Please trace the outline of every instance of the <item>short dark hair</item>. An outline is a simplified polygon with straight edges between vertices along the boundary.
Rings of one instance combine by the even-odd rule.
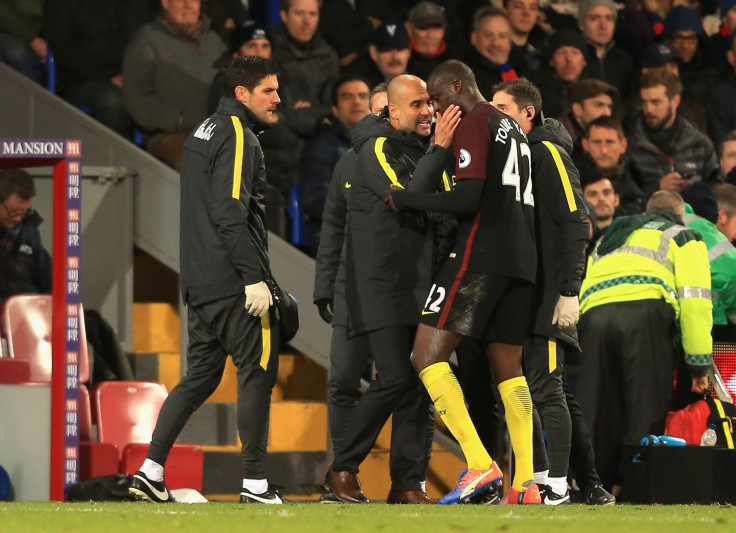
[[[625,134],[622,125],[618,120],[610,116],[602,116],[595,119],[588,124],[585,129],[584,138],[589,139],[590,132],[593,127],[596,127],[614,130],[618,133],[619,139],[625,139]]]
[[[728,183],[713,184],[712,189],[717,201],[719,210],[723,209],[729,217],[736,215],[736,185]]]
[[[724,148],[725,143],[728,142],[732,141],[736,141],[736,130],[735,130],[728,132],[722,139],[719,146],[719,154],[721,154],[722,155]]]
[[[382,82],[377,85],[371,90],[369,98],[369,108],[372,109],[374,98],[376,94],[383,92],[388,92],[388,82]]]
[[[250,92],[254,91],[255,87],[259,85],[262,80],[271,75],[275,75],[279,74],[279,66],[272,60],[254,56],[244,56],[234,59],[228,68],[225,74],[226,95],[233,97],[235,96],[235,88],[238,86],[243,86]]]
[[[370,82],[363,76],[356,74],[341,74],[334,82],[332,88],[331,95],[332,101],[332,105],[337,106],[338,102],[339,89],[343,85],[350,82],[357,81],[363,82],[370,91]]]
[[[491,5],[482,7],[476,11],[473,17],[472,31],[477,31],[482,21],[487,18],[496,17],[504,18],[510,24],[508,14],[503,10]]]
[[[646,73],[641,76],[640,89],[653,88],[662,84],[665,87],[667,96],[671,99],[676,95],[681,95],[683,88],[679,77],[665,67],[652,68]]]
[[[517,78],[519,79],[508,80],[498,83],[492,87],[492,94],[502,91],[507,93],[512,96],[517,106],[521,109],[531,106],[535,109],[535,115],[538,116],[542,110],[542,97],[538,88],[526,78]]]
[[[280,0],[280,10],[283,11],[288,12],[291,6],[293,0]],[[324,0],[317,0],[318,6],[320,8],[322,7],[323,1]]]
[[[25,200],[31,199],[36,196],[36,187],[33,179],[24,169],[0,169],[0,201],[4,201],[14,194]]]

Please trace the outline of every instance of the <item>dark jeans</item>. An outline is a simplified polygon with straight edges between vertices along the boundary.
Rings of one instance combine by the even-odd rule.
[[[43,84],[45,76],[43,63],[33,50],[22,40],[6,33],[0,33],[0,62],[3,62],[15,70],[39,84]]]
[[[98,121],[122,136],[129,137],[131,128],[131,122],[125,107],[121,88],[107,80],[95,80],[86,82],[73,92],[68,99],[73,105],[82,108],[88,108],[90,115]]]

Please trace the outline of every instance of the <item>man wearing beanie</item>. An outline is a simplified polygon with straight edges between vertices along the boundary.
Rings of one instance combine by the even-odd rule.
[[[557,31],[550,39],[542,60],[542,66],[537,74],[535,84],[542,94],[543,108],[544,115],[550,117],[560,116],[568,111],[567,94],[571,86],[584,77],[583,72],[587,63],[588,53],[588,46],[585,39],[581,33],[575,30],[565,28]]]
[[[451,57],[446,37],[447,23],[444,7],[433,2],[424,1],[419,3],[409,11],[406,27],[410,37],[411,55],[408,66],[408,72],[422,79],[428,79],[430,72],[438,65]]]
[[[718,76],[718,71],[725,62],[717,57],[711,47],[710,41],[706,38],[699,15],[696,11],[679,4],[669,11],[665,19],[662,37],[678,54],[683,61],[679,66],[679,73],[683,86],[683,94],[694,98],[700,101],[706,101]]]
[[[588,43],[588,60],[585,73],[590,77],[601,79],[616,87],[624,97],[628,96],[635,72],[632,60],[628,53],[615,43],[613,39],[618,10],[613,0],[581,0],[579,4],[578,17],[579,26]]]

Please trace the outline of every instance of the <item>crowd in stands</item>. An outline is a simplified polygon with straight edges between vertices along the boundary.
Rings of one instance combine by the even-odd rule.
[[[253,21],[243,0],[121,0],[100,4],[91,0],[10,0],[0,5],[0,59],[41,84],[44,80],[43,62],[51,49],[58,69],[58,95],[122,135],[142,134],[145,149],[179,171],[182,145],[193,126],[214,110],[221,95],[224,69],[237,55],[258,55],[275,59],[281,67],[279,123],[261,136],[269,180],[269,225],[275,233],[288,238],[285,206],[295,185],[305,206],[309,236],[306,252],[315,255],[324,199],[334,163],[348,141],[356,118],[338,107],[336,80],[354,84],[359,78],[370,88],[406,72],[426,79],[432,69],[447,59],[459,59],[472,67],[481,91],[488,98],[495,83],[524,76],[534,82],[542,92],[544,116],[560,119],[573,138],[576,163],[589,170],[617,171],[612,183],[625,197],[616,214],[634,213],[655,189],[673,186],[657,182],[670,154],[683,152],[672,131],[648,120],[652,112],[642,107],[641,79],[648,70],[663,67],[675,75],[667,92],[665,114],[677,113],[675,129],[684,129],[680,136],[697,138],[692,155],[700,160],[694,165],[669,163],[669,171],[704,181],[736,181],[717,165],[723,139],[736,128],[736,50],[732,41],[736,23],[736,1],[692,2],[582,0],[578,2],[542,3],[537,0],[405,1],[282,0],[279,25],[269,28]],[[601,116],[613,117],[609,131],[617,130],[626,150],[614,166],[605,167],[585,149],[588,124]],[[315,160],[324,146],[334,152],[315,173]],[[365,108],[365,97],[355,107]],[[334,130],[326,140],[326,128]]]
[[[661,190],[679,192],[696,215],[708,220],[729,241],[736,241],[736,201],[733,188],[724,189],[722,183],[736,184],[736,0],[702,2],[679,0],[569,0],[553,3],[536,0],[372,0],[281,0],[280,23],[270,28],[252,20],[242,0],[9,0],[0,4],[0,59],[40,84],[44,82],[43,62],[52,50],[58,70],[58,95],[128,139],[135,129],[142,134],[144,149],[176,170],[180,170],[184,143],[194,128],[215,110],[224,93],[224,71],[235,57],[251,55],[274,59],[280,68],[277,123],[259,136],[265,159],[267,183],[267,219],[270,230],[288,239],[285,206],[295,186],[306,218],[306,252],[316,256],[329,185],[337,162],[351,146],[351,136],[358,122],[369,113],[369,96],[375,86],[407,73],[426,80],[434,68],[452,58],[471,67],[482,95],[490,101],[497,83],[524,77],[534,83],[542,95],[542,116],[559,120],[572,140],[571,158],[578,172],[593,231],[589,252],[619,215],[642,215],[652,195]],[[726,322],[736,318],[726,310]]]

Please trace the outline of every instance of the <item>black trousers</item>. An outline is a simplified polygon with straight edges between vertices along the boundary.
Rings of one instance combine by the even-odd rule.
[[[535,438],[534,470],[537,472],[549,469],[549,477],[567,477],[570,452],[572,426],[563,384],[563,375],[565,352],[570,346],[554,338],[535,335],[526,339],[523,345],[523,358],[524,370],[534,406],[543,420],[547,436],[548,462],[546,454],[537,452],[539,437]],[[538,416],[534,418],[536,435],[542,432]]]
[[[434,411],[430,398],[410,362],[410,356],[416,332],[416,326],[395,326],[365,333],[365,337],[377,370],[377,375],[359,401],[354,413],[352,423],[349,427],[344,447],[335,457],[332,467],[336,471],[346,471],[357,474],[360,465],[370,452],[383,426],[393,413],[392,426],[390,466],[392,490],[401,491],[419,490],[421,481],[426,479],[434,429]]]
[[[277,377],[279,352],[277,324],[273,317],[273,309],[263,318],[250,316],[244,309],[245,297],[243,293],[188,309],[188,321],[189,343],[187,351],[187,370],[181,381],[171,392],[162,406],[147,457],[160,464],[164,464],[171,447],[191,415],[215,391],[221,380],[229,353],[237,369],[238,400],[237,405],[237,423],[242,446],[241,454],[244,479],[266,479],[265,464],[270,412],[271,393]]]
[[[577,388],[577,396],[593,435],[596,464],[604,485],[608,487],[620,483],[621,446],[624,440],[635,443],[648,434],[662,435],[672,389],[674,359],[672,343],[675,325],[674,309],[665,300],[641,300],[632,302],[616,302],[592,308],[583,315],[579,324],[580,343],[583,351],[581,358],[581,371]]]
[[[359,336],[348,338],[346,325],[333,325],[331,345],[329,378],[327,383],[328,393],[328,416],[333,453],[337,456],[342,452],[347,436],[346,434],[355,416],[356,408],[361,397],[360,382],[370,362],[370,350],[365,336]]]

